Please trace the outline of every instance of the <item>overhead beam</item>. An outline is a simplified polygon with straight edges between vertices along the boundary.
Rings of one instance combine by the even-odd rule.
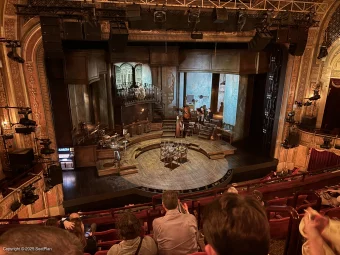
[[[284,12],[307,13],[314,12],[317,14],[321,15],[325,14],[330,7],[330,3],[319,0],[314,1],[300,0],[190,0],[192,1],[184,0],[108,0],[95,0],[95,4],[90,3],[93,1],[84,2],[84,0],[75,0],[71,1],[63,0],[59,0],[57,5],[55,0],[27,0],[28,4],[25,6],[30,8],[43,7],[46,11],[50,8],[57,8],[60,10],[64,8],[69,10],[75,7],[83,9],[98,9],[103,8],[109,11],[126,7],[128,5],[137,4],[143,6],[147,6],[186,7],[188,8],[193,7],[198,7],[203,9],[222,8],[233,10],[237,10],[242,9],[250,11],[261,11],[272,10],[276,12]],[[16,5],[18,14],[22,13],[23,10],[20,10],[24,5]]]

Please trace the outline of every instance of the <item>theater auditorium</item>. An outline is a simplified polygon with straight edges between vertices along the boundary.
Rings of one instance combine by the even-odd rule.
[[[76,235],[83,245],[80,254],[145,254],[176,255],[193,254],[284,255],[311,254],[316,241],[308,233],[308,224],[318,217],[326,222],[324,228],[332,227],[340,217],[340,2],[334,0],[30,0],[1,0],[0,8],[0,247],[30,246],[12,243],[10,235],[22,235],[32,228],[32,235],[43,236],[48,240],[64,237],[70,244],[35,244],[35,252],[51,252],[50,248],[66,255],[58,246],[77,247],[72,241]],[[187,232],[177,229],[164,233],[170,219],[194,225]],[[174,244],[177,235],[184,239],[194,230],[198,237],[193,246],[187,243]],[[325,254],[338,254],[337,246],[327,246],[325,231],[320,232]],[[260,223],[264,225],[263,240],[252,233]],[[254,245],[256,252],[248,253],[237,242]],[[230,254],[222,247],[226,244],[240,248],[230,248]],[[241,229],[249,224],[246,239]],[[66,229],[61,232],[45,225]],[[22,254],[31,254],[32,250],[21,250]],[[332,237],[340,240],[340,232]]]

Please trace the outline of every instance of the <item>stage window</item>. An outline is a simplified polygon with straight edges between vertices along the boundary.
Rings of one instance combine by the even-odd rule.
[[[129,88],[133,85],[144,86],[148,86],[152,84],[151,71],[149,65],[140,63],[131,62],[127,62],[125,63],[114,63],[115,67],[116,85],[117,89],[125,89]]]

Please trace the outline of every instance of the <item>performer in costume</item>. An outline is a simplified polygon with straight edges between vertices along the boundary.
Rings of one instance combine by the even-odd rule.
[[[185,137],[186,133],[187,130],[189,126],[189,122],[191,118],[191,116],[190,107],[186,105],[184,105],[183,110],[183,138]]]

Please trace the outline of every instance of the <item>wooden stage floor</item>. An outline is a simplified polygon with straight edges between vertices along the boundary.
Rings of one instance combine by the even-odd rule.
[[[273,161],[273,159],[257,156],[238,149],[223,141],[212,141],[199,139],[196,137],[190,137],[185,139],[187,143],[195,144],[199,144],[202,149],[204,147],[206,154],[193,149],[188,149],[188,161],[178,166],[174,164],[172,169],[164,165],[160,158],[160,148],[154,148],[139,154],[135,159],[138,166],[138,173],[120,176],[114,175],[102,176],[98,176],[96,167],[84,168],[80,168],[73,171],[63,171],[64,208],[74,210],[90,210],[88,206],[82,206],[82,204],[96,204],[93,209],[104,209],[116,206],[120,206],[130,203],[136,203],[146,201],[150,201],[150,198],[140,199],[136,199],[139,201],[129,201],[133,198],[137,197],[133,191],[137,187],[145,187],[163,190],[171,189],[178,190],[196,188],[208,185],[217,181],[223,177],[229,169],[243,168],[260,164],[266,164]],[[225,158],[212,160],[207,153],[220,150],[222,147],[224,151],[231,150],[235,150],[235,154],[226,155]],[[150,140],[133,145],[135,149],[142,145]],[[123,201],[118,198],[122,196],[130,197]],[[176,143],[182,139],[175,139]],[[163,140],[172,140],[168,138]]]

